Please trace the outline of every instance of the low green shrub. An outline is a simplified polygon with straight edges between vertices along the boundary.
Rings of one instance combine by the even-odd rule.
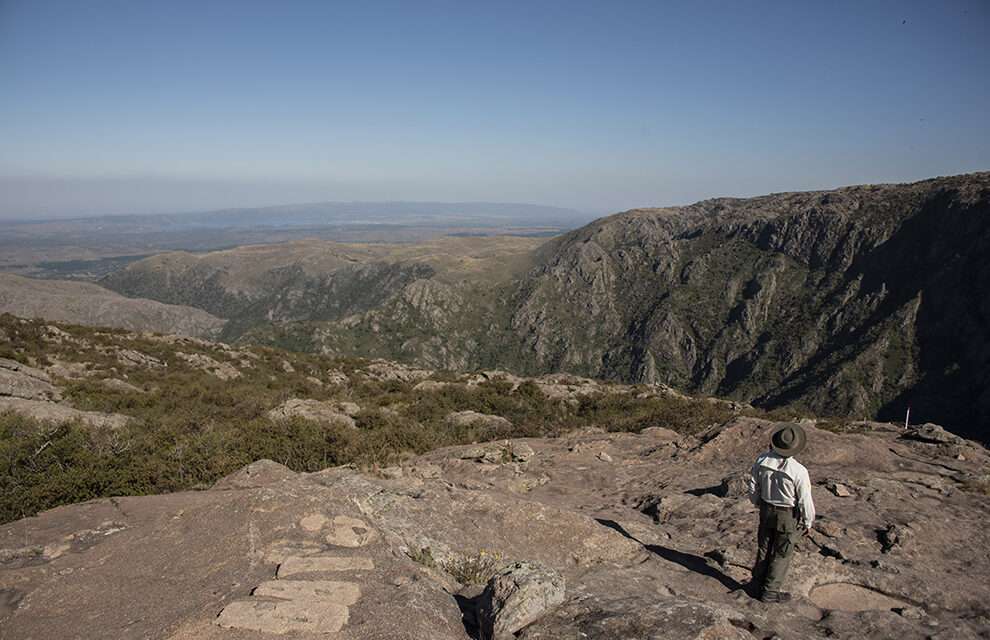
[[[429,568],[437,568],[437,564],[429,547],[425,547],[418,549],[411,549],[406,553],[410,559],[419,564]]]
[[[532,380],[516,386],[498,378],[475,385],[449,384],[432,391],[414,390],[414,383],[399,380],[377,381],[356,373],[368,363],[355,358],[337,359],[252,347],[249,354],[195,342],[172,343],[122,332],[60,326],[69,335],[46,339],[45,324],[0,314],[0,353],[30,365],[53,361],[85,364],[95,378],[57,380],[68,400],[79,409],[127,414],[133,421],[117,430],[96,429],[75,423],[46,425],[12,414],[0,415],[0,521],[5,522],[63,504],[113,495],[139,495],[208,487],[221,477],[263,457],[300,471],[312,472],[336,465],[385,466],[436,448],[504,438],[556,436],[578,428],[596,426],[611,431],[638,431],[651,426],[662,426],[690,434],[738,414],[726,404],[697,399],[640,394],[646,387],[627,393],[593,393],[575,400],[549,399]],[[357,428],[299,420],[273,421],[267,411],[293,397],[355,402],[363,408],[355,417]],[[188,363],[178,353],[201,353],[219,361],[237,364],[241,377],[224,381]],[[497,423],[454,424],[446,419],[449,413],[468,410],[501,416],[512,422],[510,427]],[[127,365],[116,356],[121,349],[137,350],[168,364],[155,368]],[[352,380],[345,386],[313,382],[331,370],[348,372]],[[105,386],[102,377],[123,379],[137,389]],[[772,414],[748,409],[742,413],[783,419],[783,411]],[[434,378],[453,383],[454,376],[448,373]]]

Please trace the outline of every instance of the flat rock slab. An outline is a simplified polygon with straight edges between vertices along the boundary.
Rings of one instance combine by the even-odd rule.
[[[288,558],[278,567],[277,578],[283,579],[289,576],[307,573],[337,572],[348,571],[365,571],[374,569],[374,563],[370,558],[362,557],[311,556],[307,557],[293,556]]]
[[[257,597],[267,597],[298,601],[305,601],[326,602],[346,606],[356,603],[361,593],[359,585],[352,582],[321,580],[306,581],[302,580],[272,580],[261,584],[254,590],[253,595]]]
[[[0,527],[0,637],[5,639],[226,640],[465,640],[482,632],[479,613],[485,610],[479,583],[506,564],[534,563],[559,573],[568,585],[562,602],[545,598],[543,589],[519,589],[523,612],[504,630],[519,640],[753,640],[757,638],[845,638],[917,640],[939,634],[962,640],[986,636],[987,537],[990,502],[955,479],[985,473],[990,455],[973,444],[959,461],[954,450],[900,439],[900,430],[835,435],[809,426],[808,460],[822,517],[812,534],[800,540],[785,588],[796,596],[788,605],[766,605],[741,588],[755,552],[757,512],[745,497],[711,495],[721,480],[746,472],[771,423],[745,418],[721,426],[707,442],[685,435],[675,447],[667,434],[606,434],[589,430],[560,439],[526,439],[535,454],[527,463],[484,465],[461,460],[461,447],[434,452],[403,465],[402,472],[385,478],[342,467],[298,475],[272,462],[257,463],[223,484],[225,490],[97,500],[56,509]],[[662,525],[640,511],[647,497],[657,498]],[[547,477],[522,497],[510,491],[514,482]],[[845,483],[854,495],[840,499],[821,480]],[[358,549],[330,545],[328,535],[343,543],[367,543]],[[593,459],[604,447],[614,461],[608,465]],[[925,487],[938,481],[952,491],[936,494]],[[580,456],[570,450],[579,443],[590,443]]]
[[[561,640],[575,638],[590,640],[616,640],[620,638],[652,640],[753,640],[754,635],[730,622],[727,612],[717,607],[699,603],[669,602],[652,603],[636,599],[605,602],[593,600],[585,602],[572,602],[522,631],[519,637],[525,640]]]
[[[31,400],[56,400],[61,398],[60,391],[52,384],[48,375],[42,371],[15,361],[0,357],[0,396],[7,396]]]
[[[359,519],[346,516],[337,516],[332,520],[330,533],[325,538],[328,543],[337,546],[353,548],[365,546],[377,539],[377,533],[366,523]]]
[[[272,543],[265,551],[263,557],[265,562],[277,565],[281,564],[290,557],[302,557],[314,555],[318,555],[324,551],[324,546],[314,541],[300,541],[281,539]]]
[[[0,396],[0,412],[11,411],[47,423],[59,423],[73,421],[79,421],[93,427],[100,428],[118,429],[127,425],[132,420],[128,416],[120,414],[113,414],[79,410],[62,403],[43,400],[33,400],[21,398]]]
[[[325,526],[328,521],[327,517],[319,513],[313,513],[315,514],[310,514],[302,518],[299,523],[302,529],[308,532],[315,532],[320,530]]]
[[[848,583],[832,583],[813,588],[809,595],[810,600],[823,609],[855,612],[873,610],[891,610],[895,608],[904,607],[907,603],[867,587]]]
[[[295,632],[324,633],[338,633],[348,621],[349,614],[347,606],[328,602],[293,601],[271,602],[256,600],[241,600],[232,602],[224,608],[217,620],[218,625],[225,628],[243,629],[280,634]]]

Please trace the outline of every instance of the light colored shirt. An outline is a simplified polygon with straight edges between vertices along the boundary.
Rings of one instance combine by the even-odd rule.
[[[761,500],[770,504],[782,507],[797,507],[798,521],[803,528],[810,529],[815,519],[815,509],[810,489],[811,483],[807,469],[792,457],[784,457],[771,450],[760,455],[752,467],[749,483],[750,499],[754,504],[759,505]]]

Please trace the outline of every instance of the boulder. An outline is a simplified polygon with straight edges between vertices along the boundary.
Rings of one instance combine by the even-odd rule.
[[[12,360],[0,358],[0,412],[11,411],[45,423],[80,422],[90,426],[101,428],[118,428],[127,424],[131,418],[123,415],[79,410],[58,401],[62,397],[59,389],[52,384],[49,375],[43,371]],[[128,384],[121,381],[113,381],[122,384]]]
[[[663,516],[664,497],[660,495],[647,495],[642,497],[635,503],[635,507],[638,511],[651,518],[658,523],[662,522]]]
[[[131,349],[122,349],[116,351],[116,357],[118,361],[125,365],[146,368],[165,368],[167,363],[147,354]]]
[[[504,417],[467,410],[463,411],[453,412],[447,415],[446,422],[451,426],[457,428],[466,428],[483,429],[494,434],[509,434],[513,428],[513,424]]]
[[[902,438],[931,444],[961,444],[965,441],[958,436],[948,432],[940,426],[930,423],[926,423],[921,425],[911,425],[903,434]]]
[[[41,422],[50,423],[80,422],[93,427],[114,429],[124,427],[132,418],[119,414],[105,413],[79,410],[65,404],[49,401],[7,397],[0,397],[0,413],[10,411],[33,419]]]
[[[414,391],[423,392],[431,392],[431,393],[440,391],[450,385],[450,383],[446,382],[431,380],[424,380],[417,383],[413,388]]]
[[[52,384],[49,375],[43,371],[6,358],[0,358],[0,397],[4,396],[32,400],[58,400],[61,396],[59,390]]]
[[[913,620],[920,620],[925,618],[927,614],[923,608],[915,606],[904,606],[891,609],[897,614],[905,618]]]
[[[346,407],[351,410],[358,405],[351,403],[339,403],[326,402],[310,399],[293,398],[286,401],[274,409],[268,412],[268,417],[276,421],[294,418],[300,418],[314,421],[340,425],[350,428],[356,428],[356,424],[353,418],[345,412],[341,404],[354,405]]]
[[[364,374],[369,378],[380,381],[390,381],[411,382],[420,381],[432,374],[430,371],[409,367],[402,364],[388,361],[379,360],[371,363],[363,370]]]
[[[675,494],[663,495],[648,494],[639,498],[635,503],[636,509],[651,518],[657,523],[663,523],[670,517],[674,511],[692,500],[692,496],[687,494],[673,493]]]
[[[825,483],[825,487],[836,496],[841,498],[850,497],[854,494],[848,486],[838,481],[830,480]]]
[[[499,464],[508,461],[511,454],[506,448],[498,445],[485,445],[483,446],[471,447],[461,452],[459,458],[463,460],[469,460],[486,464]]]
[[[538,620],[549,611],[565,601],[565,580],[560,573],[532,563],[518,562],[503,569],[489,581],[482,595],[479,608],[480,636],[483,640],[509,640],[522,629]]]
[[[901,547],[905,544],[910,537],[910,532],[905,525],[898,524],[888,524],[885,528],[877,531],[877,538],[881,545],[881,552],[885,554],[890,552],[896,548]]]
[[[715,491],[719,497],[728,498],[739,498],[748,497],[749,493],[749,483],[750,475],[748,471],[738,471],[725,476],[721,481],[720,485]]]
[[[525,380],[508,372],[499,370],[487,370],[468,375],[462,380],[469,386],[477,386],[488,382],[497,381],[508,383],[513,391]]]
[[[535,455],[534,449],[524,442],[509,442],[509,450],[512,461],[525,463],[532,459]]]
[[[462,460],[469,460],[489,464],[501,464],[511,462],[526,463],[535,456],[535,451],[525,442],[508,440],[463,448],[457,452],[456,457]]]
[[[261,487],[293,479],[298,475],[282,464],[266,459],[260,459],[223,478],[215,483],[211,489],[220,491]]]
[[[825,520],[819,517],[814,524],[814,530],[815,530],[830,538],[838,538],[844,535],[844,528],[838,523],[832,520]]]
[[[224,381],[235,379],[241,376],[240,371],[230,364],[225,362],[221,362],[207,355],[196,353],[191,354],[182,352],[177,352],[177,356],[192,366],[202,370]]]

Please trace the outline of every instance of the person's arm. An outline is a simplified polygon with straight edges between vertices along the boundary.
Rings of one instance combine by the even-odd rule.
[[[797,503],[799,507],[800,519],[800,526],[806,530],[810,530],[815,520],[816,513],[811,492],[811,485],[810,478],[806,471],[797,478],[796,487]]]
[[[749,493],[749,499],[754,505],[759,506],[761,501],[761,497],[758,473],[758,465],[754,463],[751,469],[748,485]]]

